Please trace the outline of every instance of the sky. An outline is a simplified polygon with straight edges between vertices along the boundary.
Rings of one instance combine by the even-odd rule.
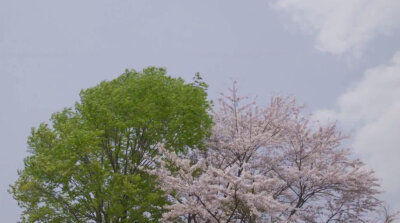
[[[214,99],[230,85],[232,80],[238,80],[241,93],[256,97],[259,104],[266,104],[271,95],[278,94],[295,96],[300,104],[307,104],[307,111],[313,112],[315,118],[322,121],[337,121],[344,131],[352,136],[350,144],[354,149],[355,154],[375,170],[385,192],[382,196],[393,208],[400,209],[400,178],[397,173],[400,168],[400,136],[400,21],[400,1],[396,0],[223,0],[182,1],[174,0],[122,0],[118,1],[92,0],[83,1],[25,0],[18,1],[2,0],[0,4],[0,152],[0,214],[3,222],[16,222],[20,212],[17,204],[7,192],[9,185],[17,179],[17,169],[23,168],[23,158],[27,156],[26,141],[32,127],[49,120],[51,114],[77,102],[80,90],[93,86],[103,80],[110,80],[122,73],[126,68],[140,70],[148,66],[166,67],[169,75],[176,77],[180,76],[189,81],[199,71],[209,86],[209,99]]]

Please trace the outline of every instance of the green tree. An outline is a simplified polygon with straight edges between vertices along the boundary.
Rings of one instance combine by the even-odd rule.
[[[186,83],[183,79],[166,76],[166,71],[161,68],[149,67],[140,72],[128,71],[112,81],[104,81],[95,87],[80,91],[80,101],[72,108],[67,108],[51,116],[51,124],[42,123],[38,128],[33,128],[28,140],[29,156],[24,159],[24,169],[19,172],[19,178],[11,187],[10,192],[24,210],[20,219],[24,222],[157,222],[163,212],[163,206],[166,202],[165,194],[156,187],[154,178],[143,171],[157,153],[157,144],[162,143],[178,152],[185,152],[188,148],[199,147],[207,136],[212,122],[209,113],[210,104],[207,100],[206,85],[197,73],[193,83]]]

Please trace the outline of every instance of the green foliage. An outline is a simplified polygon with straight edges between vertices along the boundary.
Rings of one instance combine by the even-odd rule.
[[[142,169],[150,165],[152,159],[157,153],[157,143],[164,143],[167,148],[173,148],[178,152],[185,152],[188,148],[201,147],[204,139],[208,136],[211,123],[211,118],[208,112],[211,105],[207,102],[206,85],[197,73],[193,83],[185,83],[184,79],[168,77],[164,69],[151,67],[140,72],[128,71],[112,81],[104,81],[95,87],[84,90],[80,93],[80,102],[76,104],[74,109],[68,108],[51,116],[51,126],[43,123],[37,128],[33,128],[28,141],[30,155],[24,161],[25,167],[19,174],[19,178],[11,187],[10,191],[23,209],[22,222],[157,222],[163,212],[163,206],[166,202],[165,195],[156,187],[154,177],[147,174]]]

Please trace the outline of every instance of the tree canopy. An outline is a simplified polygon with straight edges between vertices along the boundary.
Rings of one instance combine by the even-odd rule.
[[[302,106],[296,105],[294,98],[274,96],[267,107],[258,107],[255,102],[244,103],[246,98],[239,96],[234,82],[229,95],[222,95],[217,108],[212,110],[206,94],[207,86],[199,75],[195,75],[193,83],[186,83],[183,79],[169,77],[163,68],[148,67],[141,72],[129,70],[114,80],[101,82],[97,86],[80,91],[80,101],[72,108],[66,108],[52,115],[49,123],[43,123],[33,129],[28,140],[29,156],[24,160],[25,168],[19,172],[19,178],[11,187],[10,191],[23,209],[21,222],[85,222],[108,223],[139,222],[214,222],[218,223],[239,222],[301,222],[393,222],[398,214],[388,212],[377,197],[380,193],[378,181],[374,173],[364,163],[353,156],[351,149],[344,147],[341,142],[346,138],[334,124],[322,124],[302,114]]]
[[[104,81],[94,87],[80,91],[80,101],[72,108],[66,108],[52,115],[50,123],[43,123],[38,127],[32,129],[28,142],[29,148],[29,156],[25,158],[23,170],[19,171],[19,178],[11,187],[10,191],[23,209],[21,220],[25,222],[157,222],[164,210],[163,206],[167,201],[164,194],[155,184],[154,177],[141,170],[151,163],[152,159],[158,153],[157,144],[162,143],[168,148],[172,148],[176,151],[183,152],[189,148],[203,147],[204,140],[209,134],[209,130],[212,122],[209,114],[210,104],[207,100],[206,85],[197,73],[193,83],[186,83],[183,79],[169,77],[163,68],[148,67],[141,72],[128,70],[117,78],[110,81]]]
[[[238,97],[236,85],[232,86],[231,93],[220,98],[219,108],[213,112],[214,124],[212,134],[207,143],[208,150],[195,149],[186,155],[178,155],[160,146],[162,153],[158,158],[158,163],[150,173],[157,175],[162,189],[169,195],[170,204],[166,205],[167,212],[162,215],[165,222],[213,222],[217,223],[240,222],[252,223],[293,222],[299,223],[336,222],[392,222],[395,216],[390,214],[379,215],[381,201],[377,199],[379,183],[374,174],[359,160],[352,157],[351,150],[341,146],[344,137],[334,124],[322,125],[311,120],[309,116],[301,114],[301,107],[297,106],[293,98],[274,96],[267,107],[257,107],[254,102],[242,103],[246,97]]]

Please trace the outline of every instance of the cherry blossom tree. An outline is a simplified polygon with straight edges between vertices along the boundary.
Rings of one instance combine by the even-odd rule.
[[[370,214],[376,211],[381,203],[376,197],[379,193],[377,180],[372,172],[360,160],[352,158],[351,151],[341,145],[344,137],[334,124],[326,126],[310,121],[309,116],[301,115],[301,107],[296,105],[294,98],[273,97],[269,105],[264,108],[257,107],[255,103],[243,103],[247,98],[237,96],[237,90],[235,82],[228,95],[223,95],[219,101],[219,109],[213,113],[214,121],[213,133],[207,144],[207,149],[196,149],[184,154],[176,154],[160,145],[160,155],[151,172],[159,177],[160,186],[168,195],[170,205],[166,206],[167,212],[162,216],[165,221],[186,222],[371,222]]]

